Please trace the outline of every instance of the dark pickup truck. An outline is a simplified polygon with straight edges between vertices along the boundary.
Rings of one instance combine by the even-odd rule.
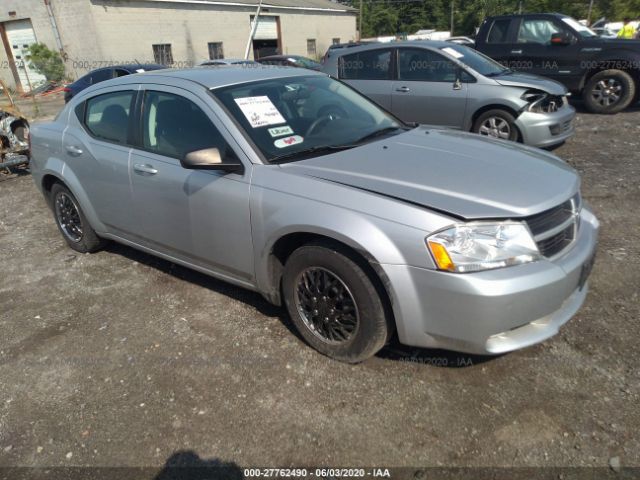
[[[483,21],[476,38],[476,49],[511,69],[545,76],[561,82],[571,91],[582,96],[586,106],[590,111],[598,113],[614,113],[619,112],[638,99],[640,88],[640,40],[608,39],[598,37],[595,33],[567,15],[555,14],[526,14],[489,17]]]

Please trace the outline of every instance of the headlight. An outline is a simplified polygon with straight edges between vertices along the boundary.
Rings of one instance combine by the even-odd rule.
[[[501,222],[499,223],[480,223],[460,224],[434,234],[426,238],[427,245],[439,269],[458,273],[486,270],[531,262],[540,258],[540,254],[528,228],[525,224],[516,222]]]
[[[525,108],[527,111],[537,113],[553,113],[568,103],[567,96],[557,96],[536,90],[528,90],[522,94],[521,98],[529,103]]]

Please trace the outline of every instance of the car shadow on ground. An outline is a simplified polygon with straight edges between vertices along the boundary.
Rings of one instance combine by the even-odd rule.
[[[226,462],[216,459],[210,459],[208,460],[200,458],[198,454],[190,450],[188,451],[179,451],[173,454],[166,462],[162,469],[152,480],[239,480],[244,479],[243,471],[238,465],[233,462]]]
[[[155,269],[179,279],[219,293],[232,299],[252,306],[262,315],[272,318],[277,318],[289,331],[293,335],[306,345],[305,341],[293,324],[284,307],[274,306],[258,293],[239,287],[199,272],[116,242],[111,242],[104,248],[107,252],[118,255]],[[399,342],[395,334],[391,340],[376,356],[381,359],[420,364],[446,368],[462,368],[480,364],[498,358],[495,356],[475,355],[445,350],[414,347],[404,345]]]

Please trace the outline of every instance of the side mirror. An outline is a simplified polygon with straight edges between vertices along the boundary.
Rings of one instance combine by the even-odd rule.
[[[565,46],[571,44],[573,39],[571,34],[565,31],[566,32],[553,33],[550,41],[551,45]]]
[[[222,158],[219,149],[215,148],[208,148],[187,153],[181,161],[182,167],[186,169],[203,170],[219,170],[231,173],[234,172],[239,173],[243,171],[243,164],[235,158]]]

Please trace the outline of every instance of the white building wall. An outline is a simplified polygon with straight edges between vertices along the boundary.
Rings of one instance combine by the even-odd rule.
[[[228,58],[243,57],[251,27],[250,19],[256,10],[255,6],[229,6],[133,0],[50,0],[66,58],[67,73],[72,80],[83,75],[88,71],[109,64],[138,61],[154,63],[152,44],[171,44],[174,62],[184,65],[191,65],[208,58],[208,42],[223,42],[224,56]],[[307,39],[315,39],[317,55],[322,56],[335,37],[344,42],[356,39],[356,18],[354,13],[312,11],[269,7],[262,14],[279,16],[282,53],[289,54],[307,55]],[[38,41],[46,44],[53,49],[57,49],[53,28],[43,0],[1,0],[0,22],[15,19],[30,18]],[[0,44],[0,77],[11,86],[16,85],[7,63],[4,46]],[[16,18],[7,18],[8,11],[16,11]]]
[[[280,17],[283,42],[282,49],[284,54],[308,56],[307,49],[307,39],[316,39],[316,49],[318,57],[322,57],[331,44],[333,38],[337,38],[342,42],[356,41],[356,18],[355,14],[345,13],[300,12],[290,11]]]

